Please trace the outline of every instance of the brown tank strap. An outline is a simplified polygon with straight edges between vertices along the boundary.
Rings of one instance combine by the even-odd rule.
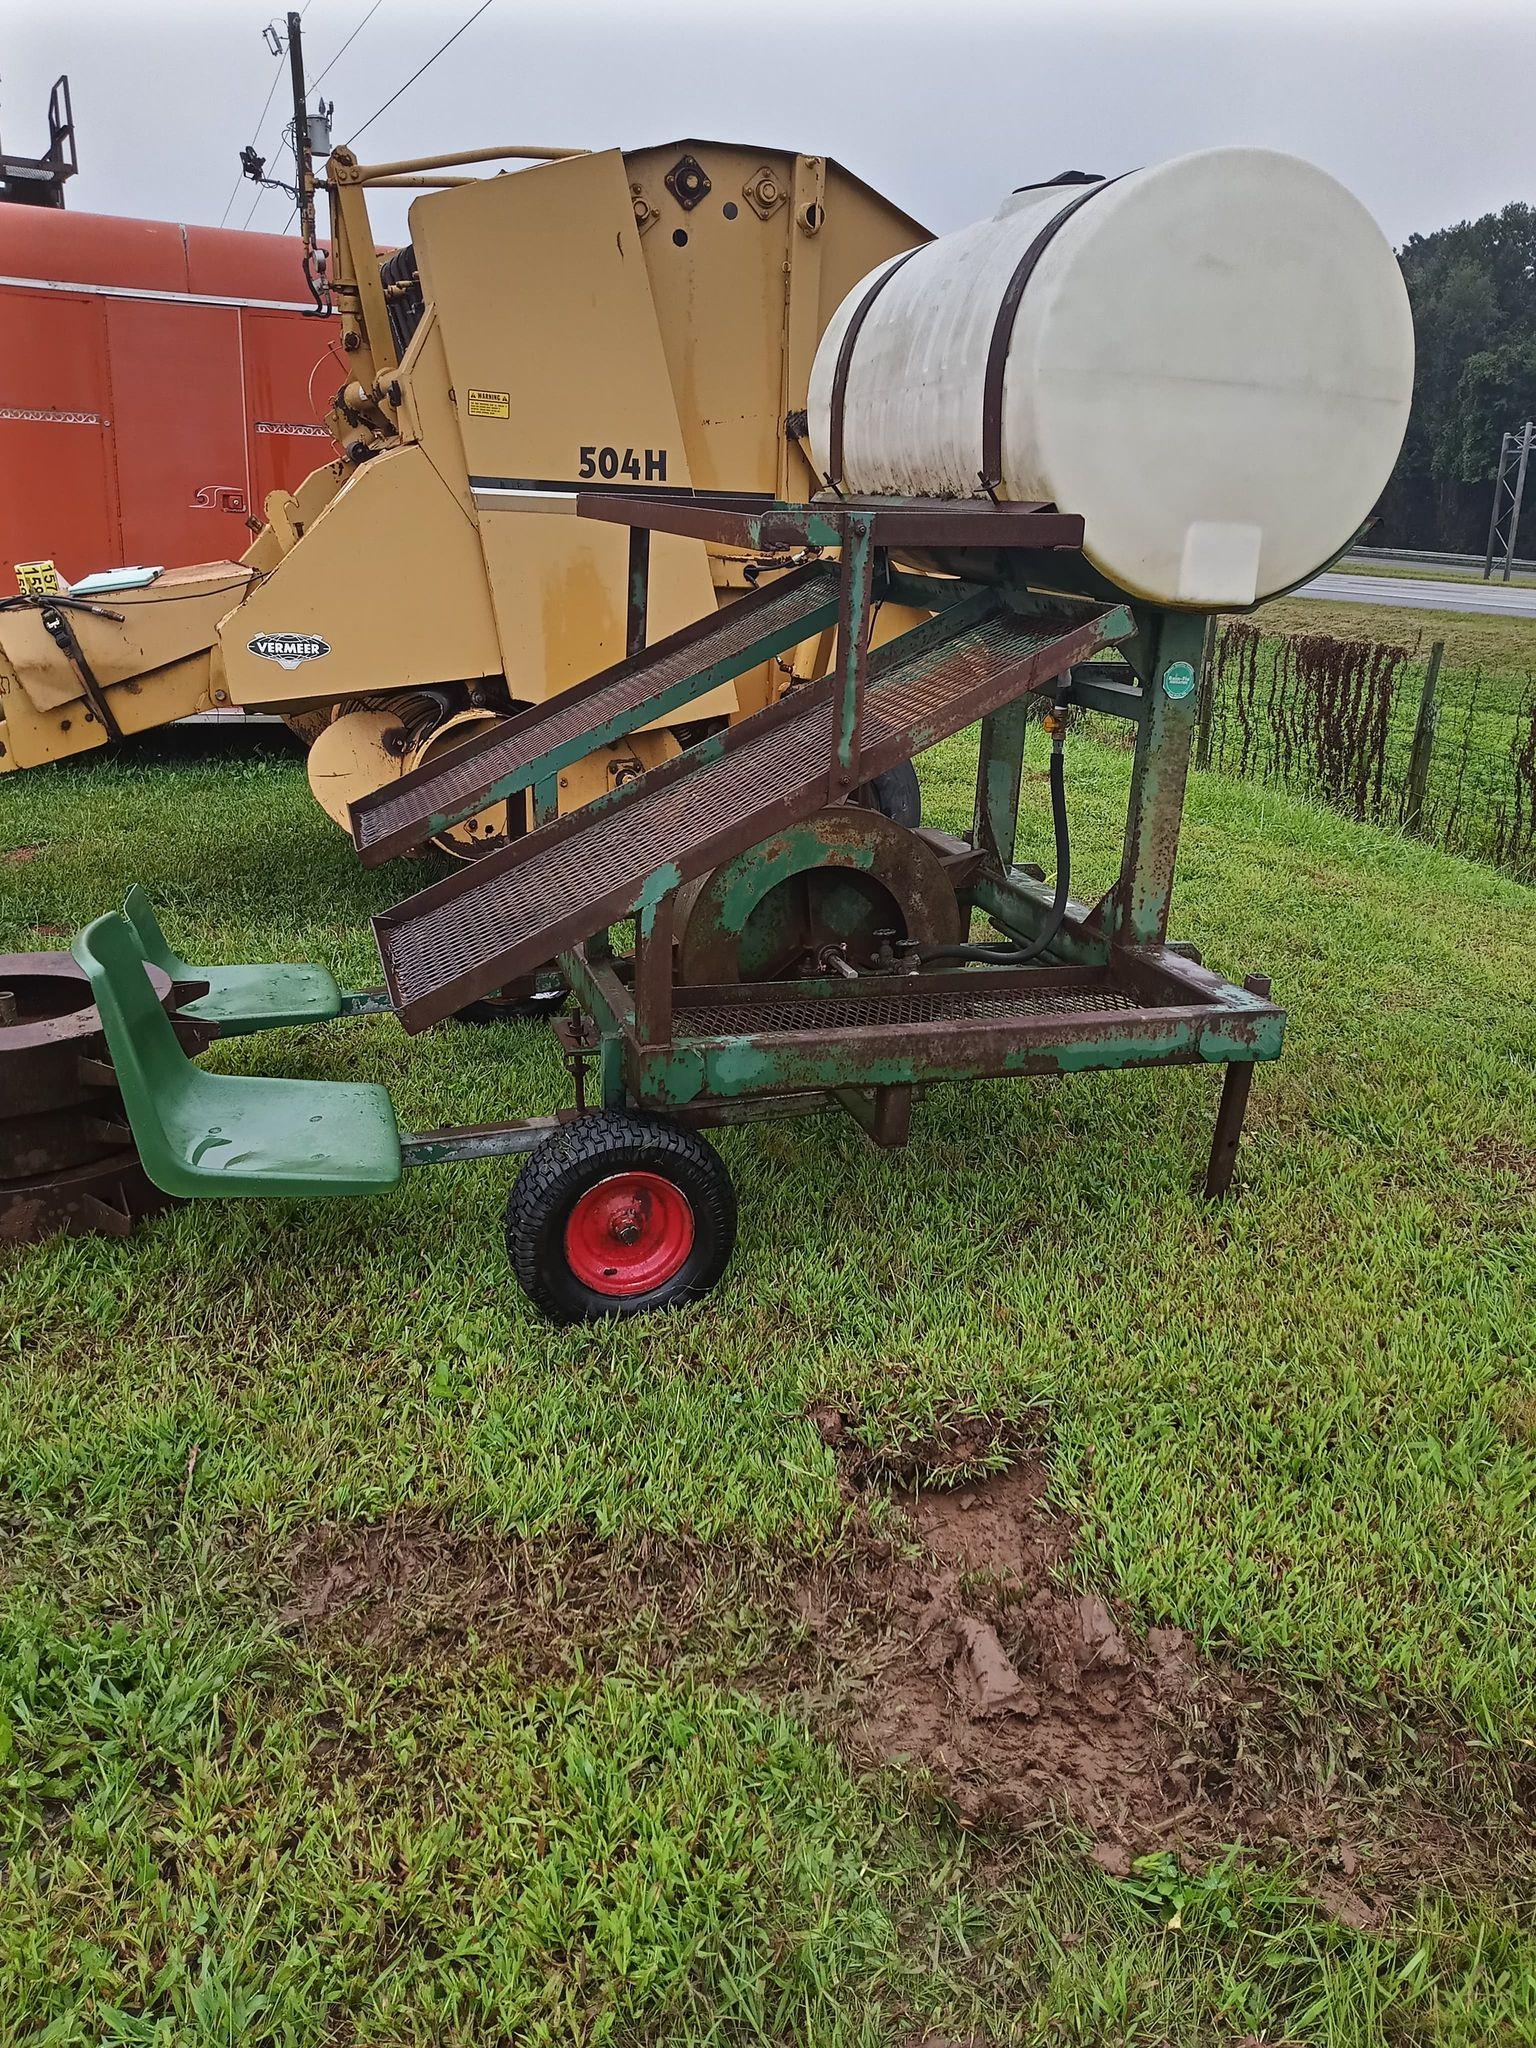
[[[990,493],[1002,482],[1002,440],[1004,384],[1013,326],[1026,287],[1044,252],[1062,225],[1090,200],[1129,172],[1084,188],[1042,226],[1020,258],[999,305],[989,345],[983,388],[981,485]]]
[[[840,488],[844,467],[843,452],[846,387],[854,349],[862,326],[875,300],[894,275],[927,244],[920,244],[899,257],[875,279],[855,309],[843,336],[834,370],[829,411],[828,483],[835,489]]]

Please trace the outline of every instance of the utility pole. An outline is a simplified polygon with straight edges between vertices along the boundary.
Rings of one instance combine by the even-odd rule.
[[[1496,557],[1502,564],[1502,582],[1509,582],[1514,559],[1529,458],[1536,447],[1536,422],[1527,420],[1519,432],[1506,431],[1502,438],[1482,580],[1490,581]]]
[[[253,142],[240,151],[242,176],[263,187],[284,191],[293,199],[303,242],[303,268],[306,284],[315,303],[307,311],[323,315],[333,310],[326,278],[326,254],[319,247],[316,234],[314,156],[328,157],[331,149],[330,122],[334,104],[319,99],[315,113],[308,112],[303,57],[301,15],[291,10],[286,17],[286,47],[289,63],[293,113],[291,132],[296,182],[291,185],[267,174],[266,159],[259,155]],[[263,32],[269,49],[280,57],[285,41],[274,20]]]
[[[304,274],[318,314],[330,311],[329,295],[325,287],[323,252],[319,251],[316,230],[314,159],[316,152],[327,158],[330,152],[330,108],[322,99],[315,114],[308,113],[302,45],[302,21],[300,12],[291,9],[287,16],[287,42],[293,102],[293,142],[297,182],[296,198],[304,253]]]

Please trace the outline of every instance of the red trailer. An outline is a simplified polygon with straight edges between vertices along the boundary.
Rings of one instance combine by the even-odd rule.
[[[50,558],[68,580],[111,566],[187,564],[239,556],[268,491],[296,484],[337,451],[319,416],[344,376],[335,320],[316,315],[303,279],[297,238],[67,212],[58,204],[0,204],[0,596],[15,591],[14,563]]]

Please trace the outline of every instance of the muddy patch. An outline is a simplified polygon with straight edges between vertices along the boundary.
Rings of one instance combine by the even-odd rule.
[[[0,853],[0,863],[14,866],[27,864],[42,854],[45,849],[42,845],[27,845],[7,849]]]
[[[1137,1636],[1102,1596],[1061,1582],[1075,1539],[1074,1524],[1047,1504],[1048,1468],[1032,1457],[999,1474],[952,1487],[896,1494],[921,1551],[863,1542],[855,1599],[847,1581],[816,1581],[803,1592],[811,1630],[858,1672],[843,1704],[854,1747],[870,1761],[908,1764],[930,1771],[963,1819],[1031,1830],[1054,1821],[1070,1822],[1093,1837],[1105,1868],[1129,1870],[1132,1856],[1165,1841],[1218,1796],[1224,1744],[1211,1725],[1236,1699],[1199,1661],[1186,1634],[1170,1627]]]
[[[996,1831],[998,1841],[1068,1827],[1109,1875],[1129,1876],[1138,1858],[1167,1850],[1194,1867],[1230,1845],[1294,1862],[1312,1895],[1338,1919],[1369,1928],[1430,1883],[1463,1892],[1499,1886],[1522,1868],[1523,1793],[1517,1798],[1477,1753],[1438,1726],[1417,1737],[1384,1710],[1373,1720],[1323,1699],[1308,1713],[1263,1680],[1204,1655],[1178,1627],[1139,1629],[1115,1601],[1071,1583],[1075,1523],[1052,1506],[1037,1426],[945,1425],[919,1447],[876,1453],[851,1417],[838,1410],[815,1418],[849,1470],[850,1533],[822,1562],[652,1538],[623,1545],[575,1533],[532,1541],[490,1531],[460,1532],[425,1514],[315,1528],[285,1558],[281,1626],[312,1656],[405,1670],[454,1685],[459,1667],[497,1662],[529,1684],[579,1673],[685,1669],[784,1707],[842,1748],[856,1766],[906,1770],[964,1825]],[[897,1516],[870,1512],[871,1472],[909,1475],[885,1487]],[[1034,1438],[1037,1448],[988,1473],[1004,1442]],[[316,1767],[338,1768],[339,1747]]]
[[[802,1581],[799,1604],[814,1637],[841,1676],[831,1710],[843,1739],[861,1761],[920,1770],[967,1824],[1026,1834],[1065,1824],[1089,1837],[1092,1858],[1112,1876],[1129,1876],[1138,1858],[1169,1849],[1193,1865],[1231,1844],[1299,1860],[1315,1897],[1340,1920],[1369,1927],[1425,1882],[1474,1887],[1513,1867],[1506,1808],[1471,1751],[1442,1729],[1417,1741],[1387,1716],[1348,1714],[1330,1702],[1305,1715],[1268,1683],[1207,1655],[1177,1626],[1139,1630],[1119,1605],[1070,1583],[1076,1524],[1049,1504],[1049,1467],[1038,1449],[1005,1469],[952,1484],[954,1430],[924,1445],[934,1483],[890,1489],[914,1543],[861,1534],[854,1569]],[[850,1447],[848,1490],[858,1502],[872,1457],[848,1413],[812,1417],[840,1457]],[[965,1449],[1038,1437],[1038,1417],[1009,1433],[972,1424]]]

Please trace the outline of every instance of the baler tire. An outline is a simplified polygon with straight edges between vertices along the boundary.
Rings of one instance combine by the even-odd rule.
[[[505,1001],[492,997],[475,1001],[454,1012],[447,1022],[474,1025],[544,1022],[559,1014],[569,995],[568,987]]]
[[[921,791],[915,765],[907,760],[859,786],[855,794],[858,803],[881,814],[894,823],[912,829],[921,825]]]
[[[551,1322],[567,1325],[629,1316],[683,1305],[709,1294],[722,1276],[734,1249],[738,1207],[729,1174],[717,1152],[700,1135],[667,1119],[625,1110],[596,1110],[556,1133],[530,1155],[506,1205],[504,1227],[508,1257],[518,1284],[533,1305]],[[603,1236],[603,1203],[630,1201],[647,1219],[636,1246]],[[603,1245],[616,1264],[602,1269]]]

